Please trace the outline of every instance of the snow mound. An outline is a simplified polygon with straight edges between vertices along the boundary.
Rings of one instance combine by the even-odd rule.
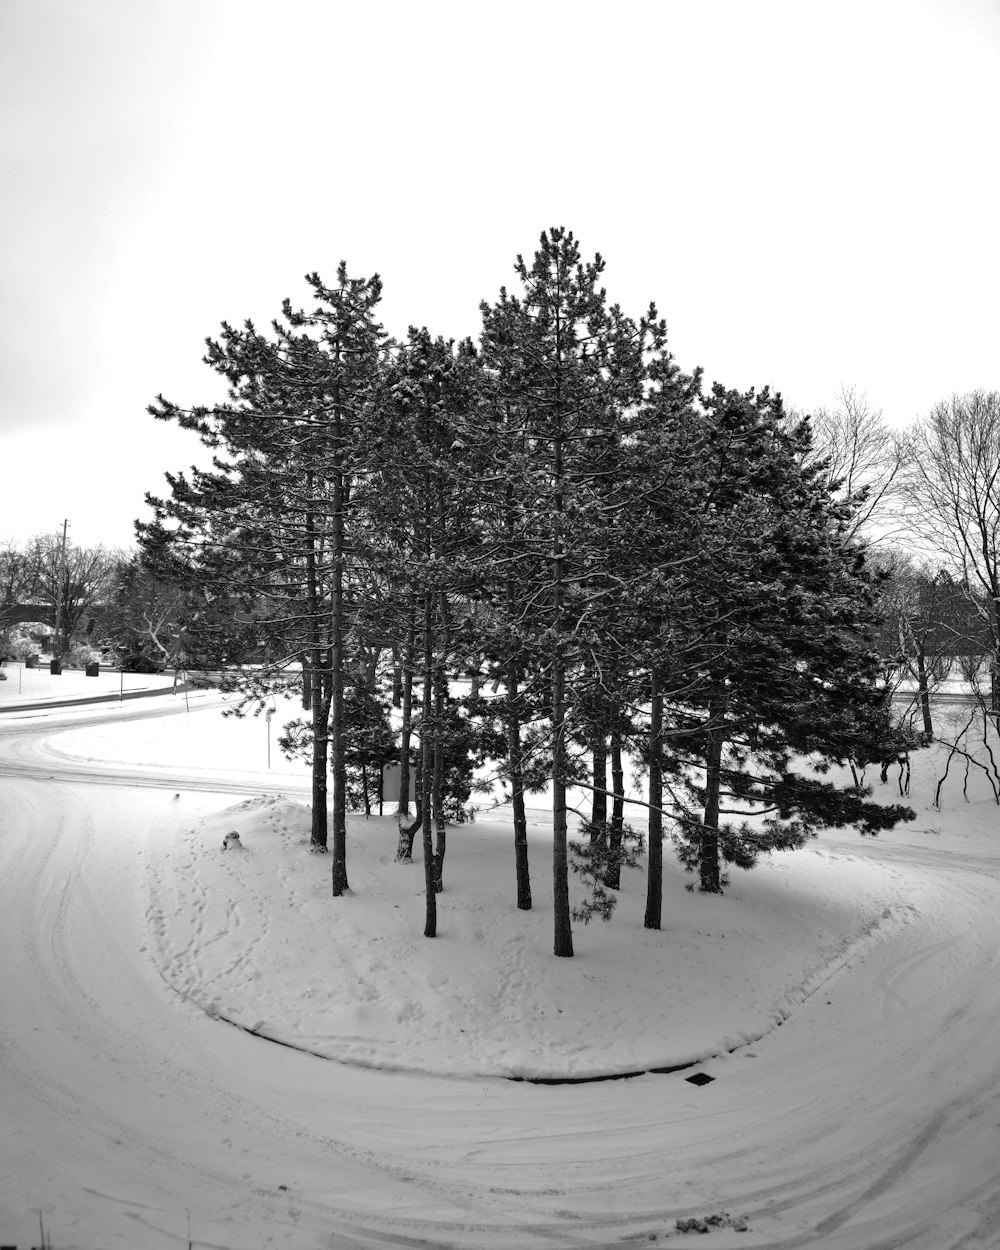
[[[331,898],[330,857],[309,854],[309,809],[290,798],[266,794],[165,832],[147,851],[148,914],[157,966],[175,992],[202,1010],[254,1033],[343,1063],[445,1076],[576,1080],[692,1064],[761,1038],[841,969],[917,914],[900,873],[863,856],[836,854],[817,848],[772,857],[751,874],[736,873],[724,898],[689,893],[685,874],[667,858],[662,930],[642,928],[645,882],[641,871],[627,874],[613,921],[575,927],[575,958],[553,957],[549,846],[545,830],[532,831],[533,911],[515,907],[512,829],[501,822],[479,822],[450,830],[444,892],[438,896],[438,937],[424,939],[423,864],[396,864],[394,817],[348,820],[348,895]],[[223,837],[238,831],[244,854],[223,853]]]

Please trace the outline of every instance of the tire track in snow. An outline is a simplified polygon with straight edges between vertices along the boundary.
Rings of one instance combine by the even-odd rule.
[[[253,1067],[259,1046],[237,1036],[222,1068],[209,1025],[182,1010],[177,1039],[197,1056],[200,1082],[182,1065],[158,1061],[150,1039],[158,1015],[143,997],[135,963],[100,929],[93,835],[75,874],[67,843],[66,789],[21,782],[14,787],[18,816],[35,838],[4,845],[3,935],[23,921],[37,958],[38,983],[28,1001],[37,1023],[76,1028],[93,1064],[105,1055],[101,1080],[120,1079],[142,1102],[137,1115],[110,1114],[105,1103],[59,1079],[60,1037],[33,1054],[11,1020],[0,1022],[7,1064],[13,1051],[37,1077],[40,1110],[49,1095],[54,1116],[75,1107],[77,1137],[85,1143],[117,1131],[127,1152],[164,1176],[162,1217],[139,1207],[138,1169],[105,1152],[100,1161],[136,1200],[126,1218],[167,1238],[181,1239],[179,1193],[196,1206],[195,1236],[233,1245],[224,1228],[201,1213],[209,1208],[277,1231],[286,1246],[311,1245],[336,1234],[338,1247],[429,1244],[440,1247],[612,1246],[651,1233],[666,1242],[673,1219],[725,1206],[752,1214],[750,1233],[715,1233],[703,1244],[860,1249],[996,1245],[995,1153],[987,1177],[978,1148],[987,1118],[997,1117],[1000,1059],[975,1076],[977,1054],[999,1055],[996,859],[912,856],[928,880],[919,922],[924,946],[903,953],[876,944],[827,982],[837,1004],[853,998],[859,1027],[831,1037],[818,994],[759,1046],[754,1061],[734,1057],[716,1065],[717,1083],[697,1092],[638,1081],[606,1098],[601,1090],[543,1090],[465,1082],[436,1093],[431,1116],[419,1083],[385,1076],[309,1082],[337,1134],[321,1132],[311,1109],[285,1106],[285,1078],[260,1076],[260,1098],[252,1098],[238,1067]],[[113,972],[136,978],[134,1010],[92,1020],[96,981],[76,943],[109,950]],[[902,995],[907,975],[932,968],[941,999],[913,1012],[913,1035],[887,1043],[884,1014],[887,990]],[[337,1193],[314,1176],[314,1189],[281,1198],[264,1190],[264,1168],[277,1155],[305,1172],[310,1155],[339,1177]],[[167,1141],[157,1130],[156,1095],[186,1091],[186,1138]],[[903,1100],[915,1081],[935,1092],[936,1106],[909,1114]],[[268,1066],[297,1073],[306,1060],[269,1048]],[[389,1108],[373,1098],[377,1081],[398,1091]],[[43,905],[28,923],[29,893],[18,896],[27,883]],[[370,1213],[350,1209],[352,1200],[379,1203]],[[66,893],[45,893],[61,871]],[[179,1012],[158,1002],[159,1020]],[[912,938],[917,922],[893,933]],[[68,960],[67,976],[48,972]]]
[[[175,1061],[175,1019],[160,1044],[149,1047],[151,1021],[131,1004],[124,1016],[114,1000],[95,997],[72,935],[83,930],[80,912],[90,913],[85,880],[95,833],[80,810],[71,813],[45,838],[34,821],[24,820],[22,841],[12,857],[19,868],[20,906],[3,906],[5,926],[15,926],[28,967],[8,970],[12,983],[30,982],[33,1002],[20,1031],[28,1036],[42,1030],[47,1040],[43,1051],[4,1029],[3,1088],[18,1088],[27,1108],[21,1136],[45,1129],[47,1150],[55,1149],[57,1158],[88,1160],[105,1184],[85,1187],[91,1198],[122,1205],[119,1217],[168,1238],[182,1239],[184,1209],[208,1198],[211,1210],[238,1212],[244,1225],[261,1229],[276,1220],[285,1230],[273,1244],[313,1246],[332,1233],[343,1248],[392,1244],[394,1220],[358,1210],[327,1192],[321,1178],[333,1162],[341,1176],[356,1175],[350,1192],[379,1193],[399,1202],[394,1186],[409,1194],[413,1169],[296,1121],[248,1096],[243,1078],[224,1084],[219,1071],[208,1074]],[[245,1173],[240,1177],[240,1156],[247,1150],[273,1173],[275,1155],[285,1159],[282,1169],[309,1174],[314,1195],[298,1193],[291,1199],[265,1191]],[[3,1200],[24,1210],[43,1209],[51,1229],[71,1219],[46,1191],[51,1179],[42,1168],[35,1192],[6,1193]],[[39,818],[65,807],[66,795],[47,791],[45,804],[18,803]],[[456,1194],[462,1208],[463,1192],[428,1180],[435,1205],[450,1207]],[[107,1171],[122,1175],[121,1189],[137,1197],[107,1198]],[[162,1196],[163,1179],[184,1197],[172,1203],[147,1201],[150,1190]],[[139,997],[149,992],[127,957],[123,968]],[[165,1121],[182,1117],[182,1138],[161,1131]],[[92,918],[113,946],[116,936],[100,912]],[[5,1123],[10,1133],[16,1109],[5,1096]],[[435,1242],[442,1223],[426,1220],[427,1235]],[[223,1231],[215,1231],[211,1244],[230,1245]],[[99,952],[103,944],[91,937],[88,954]],[[206,1228],[204,1214],[194,1217],[195,1230]],[[154,1002],[155,1015],[177,1014]],[[211,1027],[199,1013],[192,1020],[196,1027]],[[195,1244],[209,1244],[202,1231]],[[161,1219],[140,1213],[162,1211]]]

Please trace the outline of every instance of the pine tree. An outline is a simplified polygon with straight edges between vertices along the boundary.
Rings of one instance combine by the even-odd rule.
[[[450,661],[460,647],[461,603],[475,581],[474,562],[476,535],[470,485],[463,461],[464,435],[478,364],[471,343],[455,344],[411,327],[406,341],[383,373],[378,402],[383,452],[377,475],[378,505],[370,514],[366,540],[383,573],[387,594],[392,595],[408,682],[411,669],[417,669],[422,683],[420,714],[404,717],[404,748],[408,752],[412,732],[420,739],[417,820],[405,827],[401,821],[397,859],[408,860],[413,837],[422,829],[426,901],[425,936],[437,935],[436,895],[442,888],[446,843],[446,768],[449,696],[447,686]]]
[[[698,520],[685,553],[685,584],[675,598],[674,631],[681,641],[667,667],[668,747],[680,765],[698,764],[703,780],[686,788],[701,807],[683,812],[690,863],[697,866],[702,891],[722,892],[721,860],[750,868],[764,851],[797,847],[824,825],[855,824],[862,832],[875,833],[913,815],[907,808],[872,805],[861,786],[838,786],[809,775],[806,767],[822,775],[835,763],[846,763],[858,741],[870,744],[893,739],[887,693],[879,680],[879,661],[873,645],[877,620],[872,581],[861,549],[849,538],[850,504],[834,502],[818,465],[808,465],[808,424],[787,428],[779,398],[766,391],[741,395],[716,385],[704,405],[704,421],[695,429],[703,478],[697,483]]]
[[[522,661],[543,651],[553,799],[554,954],[561,957],[573,956],[567,857],[567,790],[574,777],[570,748],[572,700],[593,649],[589,636],[594,615],[588,591],[603,564],[599,481],[609,470],[607,455],[623,410],[641,395],[641,348],[633,327],[608,301],[598,281],[605,264],[600,256],[584,264],[572,233],[555,227],[542,235],[530,266],[519,256],[514,267],[523,292],[514,297],[502,289],[496,305],[483,304],[482,354],[494,413],[490,428],[506,432],[508,449],[498,463],[499,515],[506,518],[495,545],[515,560],[518,593],[504,599],[503,618],[513,659],[505,675],[516,700]],[[509,748],[519,751],[512,731]]]
[[[351,552],[350,517],[351,490],[368,469],[370,401],[384,336],[373,315],[381,293],[380,279],[350,279],[342,262],[335,287],[327,288],[315,273],[306,278],[318,302],[311,312],[295,311],[286,299],[281,320],[272,322],[272,338],[260,334],[249,320],[240,330],[224,323],[220,340],[208,340],[207,363],[230,383],[227,403],[184,409],[160,396],[150,410],[153,416],[196,431],[207,447],[221,450],[212,470],[167,476],[172,495],[165,499],[150,498],[158,520],[139,530],[142,541],[185,551],[188,571],[208,592],[214,584],[257,605],[264,598],[270,607],[260,624],[270,649],[270,676],[286,685],[288,665],[303,652],[312,716],[313,850],[327,849],[327,750],[332,741],[333,804],[332,890],[335,897],[346,891],[346,776],[343,698],[349,679],[348,646],[351,624],[345,605],[345,574]],[[262,688],[259,673],[249,680],[250,697]]]
[[[616,676],[622,702],[636,713],[632,726],[623,718],[612,753],[618,757],[614,787],[619,794],[623,780],[620,758],[622,735],[628,736],[647,773],[648,850],[645,928],[660,929],[662,910],[662,849],[664,833],[665,779],[679,767],[666,743],[664,717],[669,685],[668,671],[690,638],[679,626],[684,614],[679,610],[692,583],[688,549],[698,522],[695,486],[701,477],[700,446],[694,435],[701,374],[682,374],[666,346],[666,327],[652,308],[645,323],[649,338],[644,399],[629,416],[622,451],[614,529],[609,536],[617,582],[614,605],[616,661],[607,666]],[[611,836],[616,845],[621,840],[621,804],[617,801]]]

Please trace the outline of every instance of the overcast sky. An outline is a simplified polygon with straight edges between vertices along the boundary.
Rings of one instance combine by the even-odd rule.
[[[353,275],[382,274],[384,326],[400,336],[411,322],[448,336],[477,335],[479,301],[514,283],[511,264],[551,224],[572,228],[586,253],[605,255],[608,296],[636,316],[655,299],[679,364],[735,387],[770,384],[798,409],[832,406],[842,385],[856,387],[893,424],[904,425],[953,392],[1000,387],[1000,5],[994,0],[788,0],[484,3],[209,0],[0,0],[0,541],[56,530],[67,517],[76,543],[130,545],[145,493],[203,454],[197,440],[145,415],[157,392],[184,404],[220,398],[218,380],[201,361],[204,339],[224,320],[270,322],[285,296],[307,303],[306,272],[332,279],[342,257]]]

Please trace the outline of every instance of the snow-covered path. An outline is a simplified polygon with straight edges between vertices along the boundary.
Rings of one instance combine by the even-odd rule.
[[[871,843],[826,837],[822,854],[876,861],[913,905],[913,920],[898,919],[759,1042],[702,1065],[715,1082],[696,1088],[680,1073],[577,1086],[538,1086],[499,1080],[452,1080],[349,1068],[277,1046],[216,1021],[166,987],[152,957],[143,856],[176,835],[171,771],[62,762],[48,733],[87,723],[85,713],[0,725],[0,1242],[36,1244],[40,1209],[55,1248],[211,1246],[253,1250],[257,1247],[554,1247],[681,1243],[675,1220],[725,1213],[748,1220],[747,1232],[723,1225],[696,1239],[700,1247],[950,1248],[1000,1246],[1000,836],[913,830]],[[255,791],[231,774],[192,786],[184,773],[186,819]]]

